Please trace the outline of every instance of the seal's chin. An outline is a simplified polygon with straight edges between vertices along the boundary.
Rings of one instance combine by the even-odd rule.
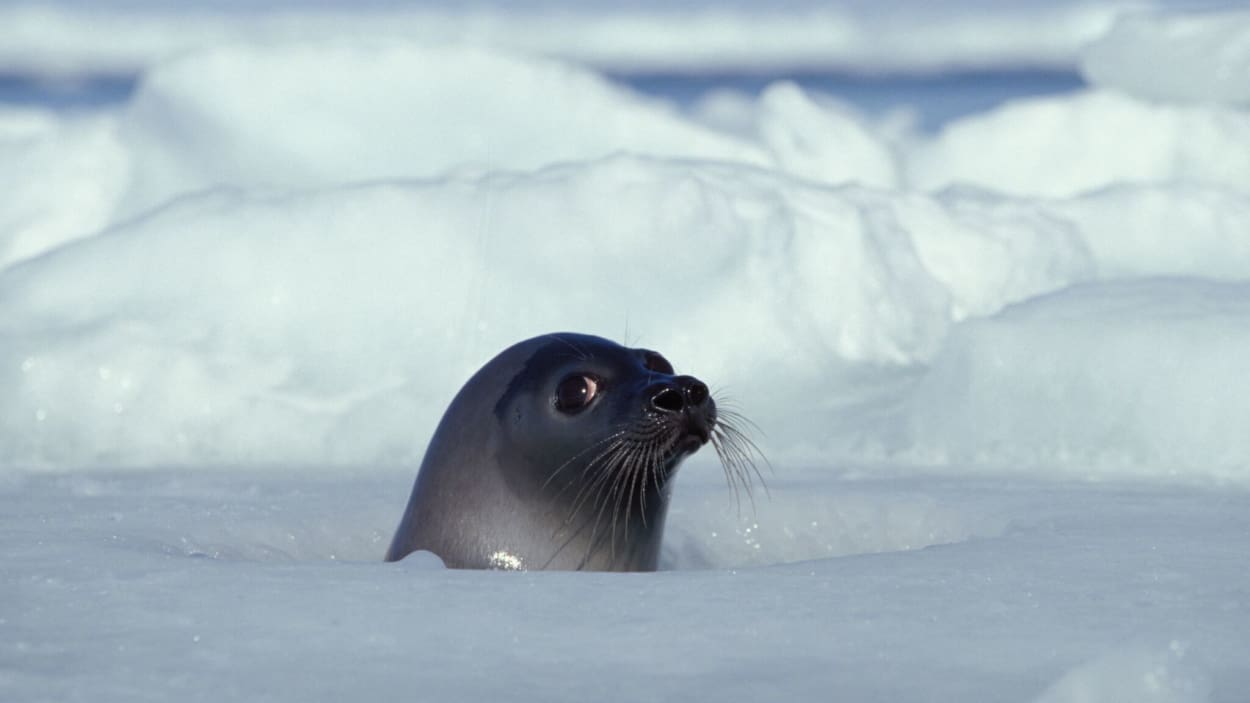
[[[683,458],[695,452],[707,442],[707,437],[705,434],[687,433],[681,436],[674,444],[669,454],[674,458]]]
[[[664,455],[661,461],[662,470],[662,476],[666,478],[671,476],[682,462],[708,442],[708,435],[697,431],[684,430]]]
[[[676,470],[677,465],[711,441],[713,429],[716,421],[714,416],[710,418],[702,413],[691,413],[687,412],[675,417],[670,417],[666,430],[670,438],[667,442],[667,448],[662,455],[661,463],[665,468],[665,476]]]
[[[710,416],[702,412],[687,412],[679,425],[680,429],[680,436],[675,444],[674,450],[678,456],[684,456],[694,452],[710,441],[712,430],[716,421],[714,411]]]
[[[668,453],[668,458],[679,460],[684,458],[695,452],[710,440],[710,429],[705,422],[688,419],[680,429],[680,433]]]

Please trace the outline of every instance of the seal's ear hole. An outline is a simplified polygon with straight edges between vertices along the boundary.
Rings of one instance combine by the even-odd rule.
[[[564,378],[557,386],[554,400],[556,409],[567,414],[574,414],[586,408],[595,398],[599,390],[600,382],[598,378],[587,374],[575,374]]]
[[[674,369],[668,360],[658,353],[647,351],[644,357],[644,366],[649,370],[670,375],[674,374]]]

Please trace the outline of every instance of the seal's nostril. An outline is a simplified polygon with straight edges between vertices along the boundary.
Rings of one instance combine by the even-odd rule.
[[[691,404],[696,406],[701,405],[706,401],[709,395],[708,388],[701,382],[694,380],[687,387],[687,394]]]
[[[677,389],[670,387],[666,387],[661,390],[652,397],[651,402],[652,406],[659,410],[673,412],[678,412],[682,410],[684,406],[682,395]]]

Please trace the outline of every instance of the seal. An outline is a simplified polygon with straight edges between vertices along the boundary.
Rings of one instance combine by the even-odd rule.
[[[711,440],[732,484],[738,479],[749,488],[746,476],[753,444],[731,424],[719,419],[716,403],[704,382],[688,375],[677,375],[665,357],[651,350],[628,348],[596,336],[558,332],[523,341],[501,352],[469,379],[450,403],[428,446],[409,501],[385,559],[394,562],[419,549],[435,553],[451,568],[647,571],[656,569],[674,473],[681,462]]]

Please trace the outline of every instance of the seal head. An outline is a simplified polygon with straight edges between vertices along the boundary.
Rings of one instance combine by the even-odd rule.
[[[691,376],[677,374],[665,358],[652,350],[627,348],[600,337],[560,332],[524,341],[504,350],[468,380],[447,409],[429,445],[406,510],[386,557],[395,561],[418,549],[432,551],[451,568],[480,568],[636,571],[656,568],[673,475],[681,461],[715,437],[718,410],[705,384]]]

